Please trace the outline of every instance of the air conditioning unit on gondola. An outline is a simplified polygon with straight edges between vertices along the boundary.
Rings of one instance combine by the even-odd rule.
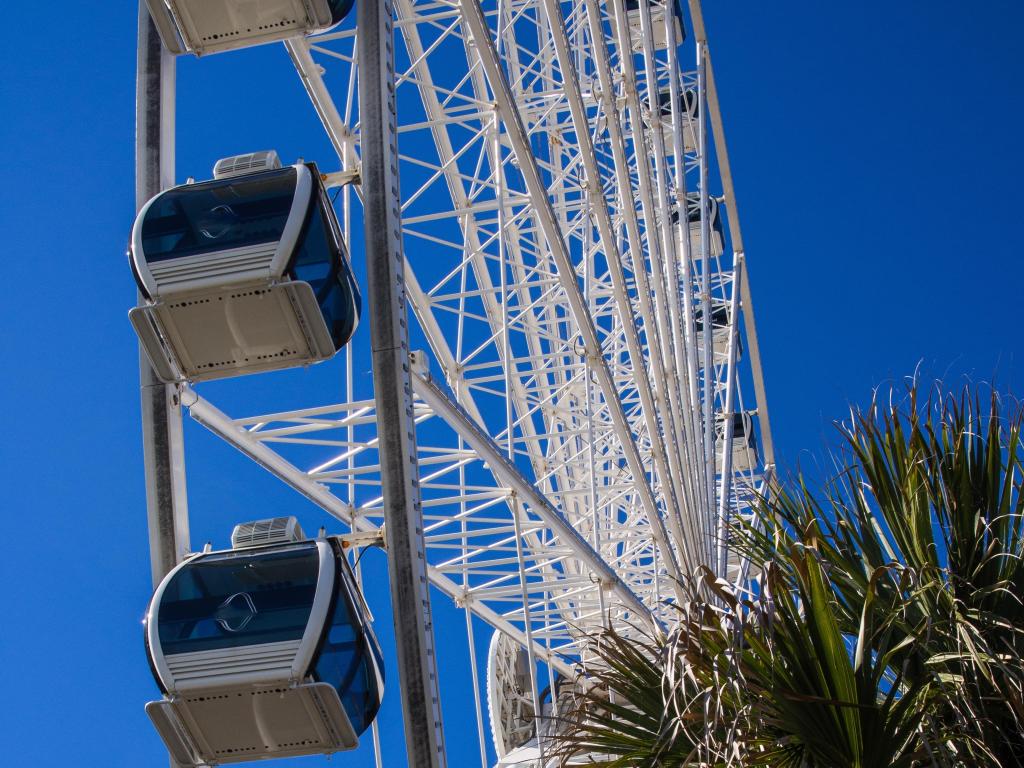
[[[238,549],[273,544],[292,543],[306,539],[296,517],[280,517],[244,523],[234,526],[231,537],[232,549]]]
[[[281,169],[281,163],[277,152],[273,150],[264,150],[221,159],[216,162],[213,169],[213,179],[218,180],[237,177],[260,171]]]

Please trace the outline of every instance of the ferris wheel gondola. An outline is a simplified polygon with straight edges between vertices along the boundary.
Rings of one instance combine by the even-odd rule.
[[[710,321],[712,337],[712,348],[715,356],[721,358],[727,354],[731,330],[729,311],[725,304],[717,304],[710,313]],[[694,321],[698,354],[698,362],[703,364],[704,318],[704,311],[702,307],[697,307],[694,311]],[[742,337],[737,334],[736,345],[737,358],[741,357],[743,352]]]
[[[641,3],[645,3],[649,6],[654,50],[664,50],[668,48],[668,36],[666,20],[667,9],[674,27],[674,42],[678,47],[686,38],[685,28],[682,22],[683,16],[679,0],[666,0],[662,3],[651,0],[625,0],[624,5],[625,15],[631,38],[632,49],[636,51],[643,50]],[[609,7],[609,17],[613,35],[617,40],[617,32],[615,15]]]
[[[700,208],[700,194],[696,192],[687,192],[686,197],[687,219],[691,258],[695,260],[703,259],[703,253],[701,245],[701,234],[702,226]],[[707,214],[709,234],[708,247],[708,255],[712,258],[720,257],[724,252],[724,233],[718,198],[709,195],[707,202]],[[671,215],[673,225],[678,222],[679,215],[678,208],[674,208]]]
[[[302,163],[282,168],[274,152],[235,157],[218,163],[213,181],[177,186],[154,197],[141,209],[132,232],[130,259],[144,302],[129,315],[158,376],[166,382],[204,380],[305,365],[328,359],[349,342],[358,322],[362,302],[338,222],[316,166]]]
[[[689,88],[680,92],[683,150],[689,154],[698,151],[698,122],[700,113],[699,100],[696,90]],[[656,105],[647,104],[649,108],[658,110],[661,122],[661,126],[664,138],[663,143],[667,155],[672,157],[675,153],[674,134],[672,119],[672,111],[671,88],[664,88],[658,92]]]
[[[146,0],[151,16],[167,50],[174,54],[193,53],[197,56],[278,41],[297,36],[325,31],[339,23],[351,10],[355,0]]]
[[[749,472],[758,465],[759,457],[754,427],[754,415],[750,412],[746,411],[741,413],[736,413],[731,416],[723,416],[718,419],[716,426],[717,440],[723,442],[726,430],[726,419],[731,417],[732,425],[732,454],[731,463],[733,472]]]
[[[145,708],[176,762],[184,766],[207,765],[307,754],[327,754],[354,748],[380,708],[383,686],[381,651],[371,628],[369,614],[339,542],[327,539],[305,540],[293,517],[236,527],[231,550],[196,554],[171,571],[158,587],[146,616],[146,645],[153,673],[165,697]]]
[[[289,55],[279,61],[297,74],[343,170],[322,178],[313,165],[283,167],[260,155],[221,162],[212,181],[175,187],[141,212],[130,260],[142,295],[131,316],[144,348],[166,383],[207,380],[325,361],[350,341],[360,311],[358,289],[325,185],[362,177],[362,193],[342,190],[339,205],[355,226],[367,222],[366,251],[391,276],[373,293],[400,329],[383,365],[379,347],[356,340],[331,366],[345,376],[288,376],[247,402],[243,381],[227,390],[240,396],[221,412],[218,387],[170,388],[146,407],[186,407],[201,425],[359,531],[345,541],[381,534],[400,485],[409,522],[417,534],[391,550],[395,570],[411,577],[392,584],[398,653],[421,652],[402,693],[409,755],[435,765],[461,753],[475,705],[479,735],[491,716],[494,768],[550,768],[559,715],[590,681],[588,637],[672,616],[670,589],[699,561],[721,522],[745,515],[772,473],[772,447],[738,220],[699,0],[601,0],[560,11],[538,1],[362,6],[358,36],[350,20],[343,29],[317,34],[344,16],[353,0],[147,0],[167,48],[198,56],[285,39]],[[178,573],[312,549],[319,569],[301,636],[290,640],[306,652],[306,632],[323,626],[325,644],[303,664],[263,658],[278,639],[190,651],[164,641],[158,626],[166,600],[153,600],[150,663],[165,696],[146,708],[177,762],[191,766],[347,750],[374,713],[373,696],[354,707],[318,662],[333,631],[320,624],[322,542],[337,558],[333,540],[290,541],[191,556]],[[446,734],[442,728],[438,664],[454,653],[478,683],[475,636],[483,622],[500,633],[487,656],[486,699],[448,689],[445,707],[459,720]],[[253,633],[264,612],[254,590],[224,587],[201,622],[212,633]],[[147,468],[181,491],[180,476],[165,472],[184,450],[176,425],[147,431]],[[173,89],[166,57],[140,56],[141,108]],[[468,658],[428,602],[450,598],[465,612]],[[722,576],[743,590],[750,585],[740,557],[718,558]],[[152,516],[152,537],[167,554],[188,548]],[[167,112],[139,109],[149,153]],[[692,516],[677,524],[687,489],[701,489]],[[400,458],[407,484],[385,480],[382,468]],[[333,564],[354,603],[362,603],[343,562]],[[150,483],[150,506],[168,511],[161,483]],[[139,41],[160,47],[144,13]],[[254,73],[272,57],[242,51]],[[179,122],[202,128],[211,105]],[[608,756],[582,753],[567,762],[585,766]],[[393,743],[397,724],[380,722],[384,741]],[[355,665],[368,680],[380,657]],[[209,66],[180,68],[181,83]],[[140,166],[145,189],[153,188],[148,166]],[[181,214],[156,215],[176,200]]]

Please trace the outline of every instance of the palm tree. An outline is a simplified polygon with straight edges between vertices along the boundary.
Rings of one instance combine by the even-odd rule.
[[[678,607],[678,623],[664,636],[651,636],[641,642],[612,633],[594,639],[596,662],[588,671],[590,688],[563,719],[560,755],[589,754],[596,765],[803,766],[810,768],[872,768],[876,766],[1024,766],[1024,503],[1021,446],[1022,406],[976,388],[923,399],[914,381],[899,405],[882,405],[879,399],[841,425],[840,474],[814,492],[800,476],[759,503],[755,522],[733,530],[731,544],[760,568],[759,584],[738,595],[705,568],[693,575],[688,603]]]

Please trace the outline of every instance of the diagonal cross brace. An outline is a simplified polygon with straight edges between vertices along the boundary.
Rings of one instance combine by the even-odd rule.
[[[428,374],[414,374],[412,379],[415,392],[440,417],[465,440],[487,465],[498,481],[512,489],[525,504],[556,534],[561,542],[572,549],[577,557],[594,573],[604,586],[617,595],[623,605],[635,615],[655,623],[651,611],[572,525],[536,487],[530,483],[507,457],[502,449],[469,415],[462,407],[441,390]]]
[[[677,598],[682,601],[679,566],[660,511],[649,482],[608,363],[603,353],[594,322],[576,278],[576,273],[545,187],[509,84],[501,65],[479,0],[460,0],[459,6],[463,22],[478,53],[480,63],[490,86],[497,110],[501,117],[533,205],[537,223],[555,264],[557,273],[603,396],[608,406],[614,430],[620,442],[638,494],[649,521],[653,535],[671,575]]]

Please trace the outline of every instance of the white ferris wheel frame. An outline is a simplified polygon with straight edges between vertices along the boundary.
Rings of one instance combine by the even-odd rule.
[[[397,157],[396,168],[424,178],[399,199],[402,239],[450,256],[438,273],[404,258],[404,297],[427,348],[409,355],[414,442],[427,580],[465,611],[473,675],[477,677],[472,616],[520,641],[536,665],[571,676],[589,630],[667,620],[680,583],[702,562],[739,588],[748,580],[747,565],[726,549],[726,526],[772,483],[774,455],[744,248],[713,70],[699,0],[688,0],[697,69],[683,72],[672,26],[667,24],[668,51],[657,49],[649,5],[640,3],[640,41],[632,39],[623,0],[394,0],[397,99],[412,90],[422,106],[414,115],[396,109],[397,130],[418,152]],[[359,400],[243,417],[228,416],[193,389],[157,383],[142,360],[143,422],[153,575],[157,581],[189,552],[182,411],[354,530],[376,532],[383,522],[376,402]],[[335,187],[360,175],[355,29],[284,42],[299,77],[337,155],[339,169],[326,178]],[[174,183],[174,59],[152,45],[153,30],[140,2],[137,204]],[[714,171],[728,225],[729,255],[713,256],[707,209]],[[735,442],[733,414],[756,413],[762,451],[754,458]],[[702,214],[696,232],[681,214],[688,185],[697,187]],[[434,59],[452,55],[453,46],[464,49],[465,65],[455,82]],[[687,88],[697,90],[699,120],[689,122],[678,107]],[[673,97],[669,120],[644,104],[666,87]],[[347,184],[342,190],[346,230],[359,199]],[[717,306],[728,308],[725,330],[704,321]],[[741,340],[753,397],[743,401]],[[320,450],[323,460],[302,464],[293,451]],[[478,731],[484,736],[479,692],[475,696]],[[536,41],[522,38],[523,27],[536,29]],[[345,392],[353,392],[350,354]]]

